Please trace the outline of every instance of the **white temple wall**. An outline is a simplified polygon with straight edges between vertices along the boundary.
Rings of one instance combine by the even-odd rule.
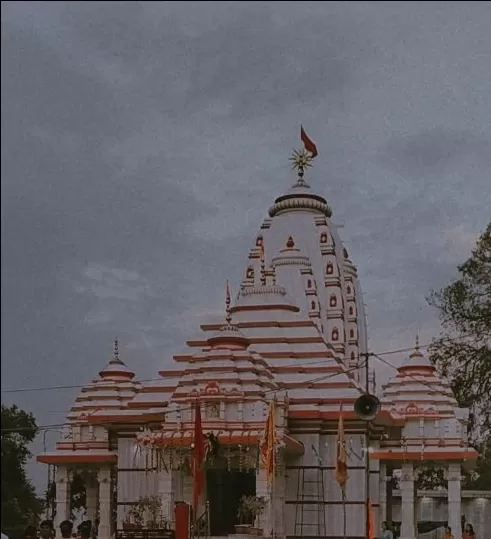
[[[304,469],[304,479],[310,483],[304,484],[304,492],[315,499],[317,484],[309,482],[320,479],[318,458],[312,448],[313,445],[321,459],[321,463],[324,485],[324,505],[327,532],[328,536],[343,536],[343,503],[341,491],[335,477],[337,435],[303,434],[294,433],[295,438],[304,443],[305,451],[301,457],[289,458],[287,462],[286,479],[285,513],[286,535],[295,535],[295,513],[301,509],[297,507],[299,484],[299,477],[302,473],[302,467],[317,467]],[[345,503],[347,518],[347,535],[363,537],[365,530],[365,499],[364,436],[358,435],[351,435],[347,433],[348,467],[348,478]],[[379,480],[379,461],[370,461],[370,496],[374,512],[376,526],[378,526]],[[317,512],[304,512],[304,522],[311,524],[317,523]],[[318,499],[322,498],[322,492],[318,491]],[[311,530],[316,528],[312,525]],[[300,482],[300,492],[302,487]]]
[[[462,514],[465,515],[466,520],[472,524],[476,532],[476,537],[485,539],[489,536],[489,530],[491,530],[491,492],[473,491],[463,491],[462,496]],[[445,491],[432,491],[428,492],[422,491],[418,491],[417,508],[418,520],[446,521],[448,517],[447,492]],[[397,522],[401,520],[401,495],[399,491],[394,491],[393,498],[393,520]],[[439,539],[442,533],[441,529],[429,533],[420,535],[420,539]]]
[[[133,504],[139,500],[142,496],[150,496],[159,494],[159,473],[146,470],[146,460],[144,452],[136,452],[135,438],[118,438],[118,509],[117,513],[118,517],[118,528],[121,528],[127,514]]]

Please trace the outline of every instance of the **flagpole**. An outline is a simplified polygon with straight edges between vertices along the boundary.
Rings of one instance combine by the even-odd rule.
[[[271,505],[270,503],[271,511],[270,517],[272,520],[272,539],[276,539],[276,529],[275,522],[276,524],[275,513],[275,502],[276,464],[276,398],[274,394],[273,399],[273,425],[274,439],[273,454],[273,469],[271,485]]]
[[[346,495],[343,489],[342,493],[342,497],[343,515],[343,539],[347,539],[347,521],[346,500]]]
[[[343,539],[347,539],[347,518],[346,497],[346,484],[340,485],[342,497],[343,517]],[[343,424],[343,438],[342,442],[344,445],[344,453],[346,456],[346,446],[344,430],[344,421]],[[342,407],[342,401],[340,407],[340,415],[342,419],[343,410]]]
[[[365,473],[366,495],[365,522],[365,539],[374,539],[369,537],[370,525],[370,465],[369,442],[369,421],[366,422],[365,441]],[[365,369],[365,389],[366,395],[370,395],[369,378],[369,354],[366,354]]]
[[[275,483],[276,467],[274,463],[273,469],[273,473],[271,485],[271,492],[270,517],[272,520],[272,539],[275,539],[276,535],[275,522]],[[274,460],[276,457],[276,448],[274,448]]]

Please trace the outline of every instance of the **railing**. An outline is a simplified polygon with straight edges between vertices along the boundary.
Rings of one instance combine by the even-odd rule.
[[[204,511],[196,520],[190,527],[190,535],[192,539],[208,539],[210,536],[210,520],[209,503],[207,500]]]
[[[175,535],[174,530],[168,529],[134,529],[130,530],[116,530],[116,539],[174,539]]]

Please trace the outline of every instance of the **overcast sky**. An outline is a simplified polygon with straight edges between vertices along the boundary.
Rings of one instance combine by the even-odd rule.
[[[113,337],[121,338],[121,358],[143,378],[154,378],[157,368],[167,365],[208,314],[223,310],[224,282],[229,278],[236,288],[242,275],[249,247],[270,203],[293,183],[288,158],[291,148],[299,146],[299,126],[302,122],[320,150],[308,182],[328,199],[345,243],[358,268],[366,302],[371,350],[378,352],[411,346],[418,331],[424,344],[439,332],[438,316],[424,301],[430,290],[449,283],[491,217],[491,2],[232,2],[2,2],[1,87],[2,259],[2,389],[84,384],[110,359]],[[2,402],[14,402],[34,412],[41,425],[60,423],[77,390],[2,393]],[[37,484],[45,482],[45,470],[33,469]],[[379,380],[394,373],[387,366],[379,372]],[[58,434],[49,433],[47,443],[53,445]],[[403,356],[393,355],[390,360],[399,363]]]

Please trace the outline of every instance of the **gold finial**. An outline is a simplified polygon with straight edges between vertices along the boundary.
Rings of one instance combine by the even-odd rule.
[[[114,359],[117,361],[119,361],[119,342],[117,338],[114,341],[113,355],[113,359]]]
[[[230,325],[232,320],[231,311],[230,304],[231,306],[231,296],[230,291],[229,282],[227,279],[226,284],[226,319],[227,325]]]
[[[312,161],[313,157],[311,153],[304,149],[300,150],[296,150],[294,149],[289,159],[292,163],[292,169],[296,170],[299,178],[299,182],[303,182],[303,178],[305,169],[312,167]]]
[[[274,287],[276,284],[276,269],[274,265],[271,266],[272,278],[272,283]]]
[[[415,345],[415,351],[418,351],[419,353],[419,335],[417,332],[416,336]]]

